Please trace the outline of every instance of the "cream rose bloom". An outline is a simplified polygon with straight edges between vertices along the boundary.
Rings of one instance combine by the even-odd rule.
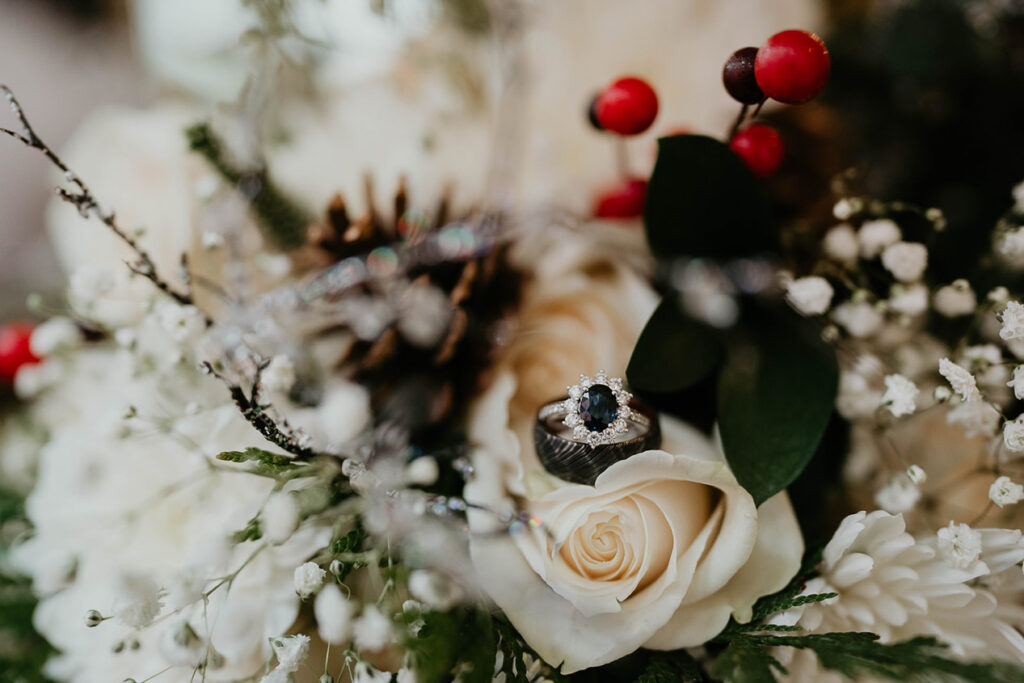
[[[516,336],[498,364],[490,386],[475,405],[469,422],[476,474],[465,490],[466,500],[505,511],[518,504],[542,524],[512,535],[494,534],[495,516],[482,512],[471,513],[471,553],[483,587],[541,657],[568,673],[611,662],[641,647],[671,649],[700,645],[718,633],[733,615],[739,622],[749,620],[755,599],[782,588],[798,569],[804,545],[787,496],[781,493],[758,508],[727,467],[720,449],[701,433],[676,420],[662,417],[663,449],[644,452],[609,467],[592,486],[569,484],[547,474],[538,462],[531,438],[532,420],[539,405],[555,398],[581,374],[601,370],[622,374],[636,337],[657,300],[642,278],[579,243],[532,262],[542,275],[527,291]]]

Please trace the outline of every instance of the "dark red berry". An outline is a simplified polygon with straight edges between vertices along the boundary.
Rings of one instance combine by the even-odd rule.
[[[754,68],[756,82],[765,95],[780,102],[794,104],[806,102],[818,94],[824,86],[830,72],[830,60],[827,48],[819,37],[811,33],[799,30],[786,30],[771,36],[757,52]]]
[[[765,96],[758,84],[754,72],[755,59],[759,49],[755,47],[746,47],[738,50],[731,55],[725,63],[722,76],[724,87],[732,98],[744,104],[757,104],[764,100]]]
[[[41,359],[32,352],[30,346],[30,338],[34,328],[32,324],[24,322],[11,322],[0,326],[0,379],[12,383],[18,370],[25,365],[38,363]]]
[[[603,128],[621,135],[634,135],[643,132],[653,123],[658,111],[658,98],[652,87],[644,80],[633,77],[625,77],[617,80],[599,94],[594,107],[597,120]]]
[[[597,116],[596,107],[599,95],[595,95],[591,100],[588,106],[587,115],[589,122],[593,128],[599,131],[603,131],[605,130]]]
[[[593,212],[595,217],[613,219],[628,219],[642,216],[647,187],[647,182],[642,179],[634,178],[625,180],[617,185],[608,189],[600,194],[595,201]]]
[[[773,174],[781,163],[783,156],[783,147],[780,135],[774,128],[761,124],[752,124],[737,133],[730,142],[730,147],[744,162],[754,174],[763,177]]]

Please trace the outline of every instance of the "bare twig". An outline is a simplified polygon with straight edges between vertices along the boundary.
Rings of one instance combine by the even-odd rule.
[[[136,256],[136,261],[126,263],[131,271],[149,280],[161,291],[182,305],[194,305],[190,292],[178,290],[160,276],[150,255],[131,234],[118,225],[114,212],[104,212],[87,185],[35,132],[10,88],[0,83],[0,88],[21,125],[21,132],[1,127],[0,132],[18,140],[28,147],[38,150],[55,166],[61,171],[70,187],[58,187],[56,191],[59,197],[75,207],[82,217],[94,216],[107,226],[114,234],[132,249]],[[207,325],[213,321],[206,316]]]

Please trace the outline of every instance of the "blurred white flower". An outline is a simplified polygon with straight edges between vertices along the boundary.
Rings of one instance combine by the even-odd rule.
[[[320,588],[327,574],[328,573],[313,562],[306,562],[295,569],[293,578],[295,592],[303,599],[307,598]]]
[[[919,394],[919,390],[913,382],[901,374],[894,374],[884,377],[886,390],[882,397],[882,405],[886,406],[894,417],[899,417],[912,414],[916,408],[916,400]]]
[[[261,380],[264,386],[268,391],[279,392],[287,392],[291,390],[296,380],[296,376],[294,366],[290,358],[285,355],[277,355],[272,358],[267,366],[263,371],[261,375]]]
[[[927,480],[927,475],[925,470],[916,464],[914,465],[910,465],[907,469],[907,475],[912,483],[918,486],[923,485]]]
[[[1024,499],[1024,486],[1014,482],[1007,476],[1000,476],[991,485],[989,491],[989,498],[993,503],[1001,508],[1007,505],[1015,504]]]
[[[846,220],[852,216],[854,212],[854,209],[851,201],[846,198],[842,198],[836,202],[833,207],[833,215],[839,220]]]
[[[892,286],[888,303],[889,310],[905,315],[914,316],[919,315],[927,310],[929,299],[929,289],[921,283],[917,283],[909,285],[900,284]]]
[[[373,605],[365,606],[363,612],[353,625],[354,638],[357,647],[364,650],[375,651],[381,650],[390,644],[393,639],[393,626],[390,618]]]
[[[437,460],[431,456],[421,456],[412,460],[405,468],[405,479],[409,484],[423,486],[428,486],[435,483],[439,475],[439,470]]]
[[[320,638],[326,642],[335,645],[345,644],[351,638],[353,614],[354,610],[352,604],[344,596],[336,584],[330,583],[321,590],[314,602],[314,613]]]
[[[166,298],[161,298],[156,305],[156,313],[163,328],[177,342],[194,341],[204,330],[206,326],[203,316],[195,306],[179,304]]]
[[[997,247],[1000,254],[1009,258],[1014,259],[1024,256],[1024,228],[1017,228],[1004,234],[999,241]]]
[[[80,329],[71,319],[64,317],[53,317],[39,324],[32,332],[30,339],[30,350],[37,356],[41,358],[49,356],[56,352],[73,348],[82,341],[82,335]]]
[[[857,236],[860,246],[861,257],[868,259],[873,258],[881,253],[887,247],[898,242],[901,238],[902,234],[895,222],[889,219],[878,219],[864,222],[858,231]]]
[[[832,299],[834,291],[828,281],[821,277],[814,276],[800,278],[787,283],[787,300],[802,314],[806,316],[819,315],[827,311]]]
[[[409,577],[409,590],[411,595],[421,602],[437,610],[446,611],[459,601],[462,596],[462,592],[455,583],[446,577],[432,571],[419,569],[412,572]]]
[[[161,587],[149,576],[137,574],[127,574],[122,576],[120,586],[117,594],[114,614],[116,618],[129,627],[139,629],[148,626],[159,614],[163,607]]]
[[[974,400],[965,402],[949,411],[946,417],[947,423],[959,425],[964,431],[966,437],[981,436],[990,436],[995,432],[1000,422],[1000,415],[988,402],[980,400]]]
[[[927,265],[928,253],[924,244],[903,242],[897,242],[886,247],[882,253],[881,258],[883,266],[893,274],[896,279],[902,282],[916,282],[922,277]]]
[[[968,281],[964,279],[959,279],[948,285],[944,286],[937,290],[933,297],[933,305],[936,311],[947,317],[956,317],[973,313],[977,307],[977,298]]]
[[[1024,338],[1024,305],[1016,301],[1008,301],[1000,315],[1001,327],[998,335],[1005,340],[1015,340]]]
[[[354,668],[352,676],[352,683],[388,683],[392,680],[390,672],[377,670],[365,661],[360,661]]]
[[[1024,366],[1019,365],[1014,368],[1012,378],[1006,385],[1013,389],[1014,395],[1017,399],[1024,399]]]
[[[859,251],[859,246],[855,232],[849,224],[844,223],[834,227],[827,232],[823,239],[823,248],[826,255],[841,263],[850,264],[856,261]]]
[[[273,637],[271,643],[278,661],[278,668],[290,672],[296,672],[309,655],[310,637],[301,634]]]
[[[279,544],[288,540],[298,527],[300,519],[298,505],[293,495],[288,492],[276,492],[271,495],[263,509],[261,517],[261,527],[264,536],[270,543]]]
[[[841,304],[833,309],[831,313],[832,318],[849,332],[852,336],[860,338],[867,337],[878,331],[884,320],[883,315],[871,304],[867,302],[857,302],[849,301]]]
[[[876,493],[875,502],[881,509],[893,514],[907,512],[914,508],[921,496],[920,489],[907,477],[901,476],[893,479]]]

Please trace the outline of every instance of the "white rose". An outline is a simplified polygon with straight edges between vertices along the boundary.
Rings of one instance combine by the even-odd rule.
[[[750,495],[738,485],[718,449],[703,435],[674,419],[662,418],[663,447],[620,461],[601,474],[594,486],[570,485],[545,473],[535,456],[530,429],[539,403],[555,398],[579,373],[603,368],[612,373],[620,372],[654,299],[650,290],[631,274],[612,267],[611,273],[585,277],[571,273],[548,283],[547,291],[529,293],[519,323],[528,332],[512,342],[488,389],[474,406],[469,426],[477,475],[465,487],[466,500],[500,510],[512,507],[511,495],[545,526],[510,536],[488,534],[497,523],[491,514],[475,511],[470,514],[471,553],[481,584],[538,654],[567,673],[613,661],[641,647],[671,649],[701,645],[719,632],[731,617],[746,622],[756,599],[782,588],[797,570],[804,545],[786,495],[776,496],[757,509]]]

